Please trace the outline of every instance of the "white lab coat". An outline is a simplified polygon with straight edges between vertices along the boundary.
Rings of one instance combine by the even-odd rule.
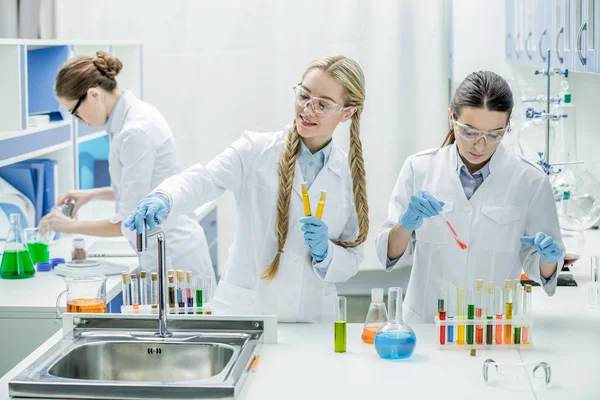
[[[219,196],[226,190],[233,191],[237,205],[237,218],[233,244],[214,298],[214,304],[218,312],[229,314],[258,314],[277,315],[280,321],[295,322],[329,321],[333,319],[336,290],[334,283],[345,281],[357,273],[364,251],[362,245],[352,249],[347,249],[334,245],[332,240],[354,241],[358,234],[358,222],[353,200],[352,181],[346,154],[334,144],[329,159],[308,190],[314,212],[322,189],[329,191],[322,219],[328,225],[330,266],[325,273],[313,265],[308,247],[304,242],[299,219],[303,217],[303,205],[301,195],[302,172],[296,162],[289,217],[289,231],[276,278],[272,281],[261,280],[260,276],[270,263],[277,251],[277,235],[276,230],[279,175],[279,163],[288,130],[274,133],[244,133],[241,138],[206,165],[197,164],[182,173],[163,182],[157,189],[170,195],[173,203],[169,217],[187,212]]]
[[[518,279],[522,269],[533,280],[540,282],[539,255],[535,250],[520,243],[520,236],[545,232],[561,245],[561,235],[551,186],[546,175],[534,165],[513,153],[507,152],[501,143],[489,162],[490,174],[470,199],[466,198],[457,170],[457,150],[455,145],[425,151],[409,157],[402,168],[389,203],[389,213],[375,240],[379,262],[386,266],[389,233],[407,207],[411,195],[420,190],[428,191],[438,199],[445,202],[444,210],[459,236],[468,246],[467,251],[460,250],[441,218],[425,218],[422,227],[414,231],[405,252],[394,267],[413,266],[403,308],[405,321],[416,323],[432,323],[437,312],[437,297],[439,286],[456,284],[464,288],[475,288],[476,280],[494,281],[496,286],[503,286],[503,279]],[[556,287],[556,274],[544,289],[550,295],[554,294]],[[559,272],[563,264],[562,257],[557,264]]]
[[[109,172],[115,195],[116,212],[109,220],[113,223],[120,223],[126,219],[136,207],[139,201],[146,197],[150,191],[166,178],[180,172],[177,160],[175,142],[173,135],[165,119],[155,107],[136,98],[131,92],[126,90],[122,94],[115,106],[108,122],[110,144],[109,157]],[[163,227],[166,234],[167,248],[167,265],[169,269],[190,270],[199,275],[215,277],[204,231],[191,212],[169,220]],[[149,240],[148,250],[141,254],[141,268],[149,272],[157,270],[157,244],[154,238]],[[122,226],[122,232],[129,240],[135,248],[135,233]]]

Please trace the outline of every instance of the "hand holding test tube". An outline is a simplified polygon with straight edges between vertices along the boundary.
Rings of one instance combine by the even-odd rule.
[[[442,210],[439,214],[443,219],[446,225],[450,231],[453,236],[459,247],[463,250],[467,249],[467,245],[463,242],[459,238],[457,233],[449,221],[445,212]]]

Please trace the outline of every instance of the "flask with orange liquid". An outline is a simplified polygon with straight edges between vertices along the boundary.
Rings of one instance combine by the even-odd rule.
[[[383,295],[384,291],[383,288],[373,288],[371,291],[371,301],[362,334],[362,339],[364,343],[370,344],[374,344],[374,337],[378,329],[387,322],[387,312],[385,304],[383,301]]]

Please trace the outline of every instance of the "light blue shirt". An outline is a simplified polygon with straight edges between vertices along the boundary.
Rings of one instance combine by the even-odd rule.
[[[300,141],[300,154],[298,158],[298,162],[302,173],[303,179],[308,185],[310,187],[323,167],[327,162],[330,156],[332,148],[332,140],[323,148],[314,154],[312,154],[303,141]]]
[[[310,187],[328,160],[332,150],[332,140],[323,148],[314,154],[312,154],[303,141],[300,141],[300,154],[298,157],[298,161],[304,182],[307,182],[310,189]],[[332,261],[332,250],[330,241],[326,258],[320,262],[312,261],[313,265],[325,274]]]
[[[457,171],[466,196],[469,200],[481,185],[486,178],[490,175],[489,162],[484,165],[481,169],[472,174],[468,170],[466,166],[462,160],[459,154],[457,154]]]

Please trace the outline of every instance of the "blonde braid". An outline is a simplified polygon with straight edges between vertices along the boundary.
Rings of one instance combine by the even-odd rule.
[[[283,152],[281,156],[279,172],[280,173],[277,209],[278,207],[277,224],[277,228],[278,248],[275,256],[271,263],[261,276],[261,279],[272,281],[277,274],[279,267],[280,259],[286,241],[289,228],[289,215],[291,195],[295,172],[295,165],[299,152],[300,140],[295,121],[294,121],[288,132],[288,134]]]
[[[359,108],[353,116],[350,129],[350,144],[348,157],[352,178],[355,207],[358,219],[359,231],[358,235],[355,241],[349,242],[336,241],[336,244],[345,248],[354,248],[366,241],[369,229],[368,200],[367,202],[365,171],[362,149],[362,144],[360,138],[360,114],[363,110]]]

